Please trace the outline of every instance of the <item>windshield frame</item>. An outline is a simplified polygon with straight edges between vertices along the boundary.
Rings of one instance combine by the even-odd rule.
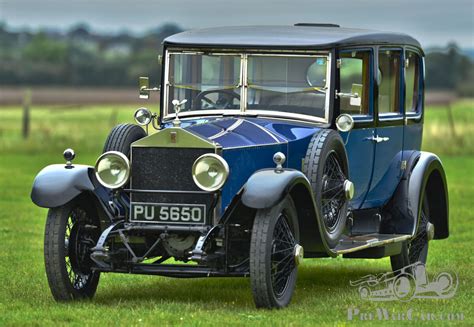
[[[213,109],[207,110],[203,109],[179,112],[178,117],[182,118],[197,116],[257,116],[277,118],[282,118],[320,123],[329,123],[330,98],[331,90],[332,51],[317,51],[279,50],[277,51],[259,50],[248,51],[225,49],[196,49],[174,48],[165,50],[165,57],[163,78],[164,80],[162,108],[162,120],[167,121],[173,119],[177,116],[172,112],[168,108],[170,101],[169,97],[170,91],[169,70],[170,56],[176,54],[203,55],[223,55],[240,56],[240,96],[241,100],[239,109]],[[249,56],[264,56],[273,57],[277,56],[290,57],[312,57],[316,58],[321,57],[325,58],[327,62],[326,75],[326,93],[324,113],[324,117],[280,111],[266,110],[249,110],[247,107],[248,103],[247,98],[248,92],[247,77]]]

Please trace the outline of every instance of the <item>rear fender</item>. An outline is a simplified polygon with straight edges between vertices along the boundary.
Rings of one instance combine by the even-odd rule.
[[[421,212],[421,204],[426,192],[430,213],[430,221],[435,227],[434,239],[443,239],[449,237],[449,202],[447,184],[445,172],[441,161],[435,154],[427,152],[413,152],[407,164],[407,168],[401,181],[391,201],[384,210],[388,215],[387,223],[383,228],[383,232],[389,232],[414,235],[419,219]]]
[[[256,172],[250,177],[240,192],[240,200],[243,205],[256,210],[269,208],[279,203],[285,196],[290,195],[295,204],[297,210],[300,234],[300,242],[307,254],[315,254],[336,256],[329,248],[322,234],[322,224],[311,189],[310,183],[305,175],[301,172],[296,170],[290,169],[277,170],[273,169],[264,169]]]

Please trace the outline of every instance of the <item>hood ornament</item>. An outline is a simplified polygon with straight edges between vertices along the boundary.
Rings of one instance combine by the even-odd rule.
[[[187,102],[187,99],[183,99],[182,101],[175,99],[171,101],[174,107],[175,117],[175,118],[173,121],[173,126],[176,127],[180,127],[181,121],[180,121],[178,116],[182,106]]]

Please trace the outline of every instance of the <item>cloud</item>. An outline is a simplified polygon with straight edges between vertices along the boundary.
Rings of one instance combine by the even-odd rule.
[[[136,0],[132,2],[122,2],[115,0],[87,1],[72,0],[0,0],[0,19],[13,26],[27,26],[35,28],[42,26],[66,28],[78,22],[86,22],[95,29],[114,32],[125,29],[137,32],[152,28],[167,22],[175,22],[185,28],[193,28],[228,25],[281,24],[287,25],[299,22],[324,22],[337,23],[344,26],[403,32],[418,38],[424,46],[441,45],[454,41],[464,47],[474,47],[474,2],[470,0],[447,1],[443,0],[400,0],[396,1],[370,0],[327,0],[323,1],[307,0],[297,1],[279,0],[267,1],[243,0],[230,2],[226,1],[194,0],[154,1]]]

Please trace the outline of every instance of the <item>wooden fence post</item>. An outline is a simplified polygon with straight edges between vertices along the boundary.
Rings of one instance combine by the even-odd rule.
[[[23,105],[22,128],[22,135],[24,139],[28,139],[30,132],[30,116],[31,96],[31,91],[28,87],[24,92]]]
[[[109,118],[109,123],[111,127],[113,127],[117,124],[118,114],[118,109],[114,107],[112,110],[111,114]]]
[[[456,132],[454,120],[451,106],[451,102],[449,102],[448,101],[447,106],[448,119],[451,131],[452,136],[456,141],[457,137],[457,133]]]

